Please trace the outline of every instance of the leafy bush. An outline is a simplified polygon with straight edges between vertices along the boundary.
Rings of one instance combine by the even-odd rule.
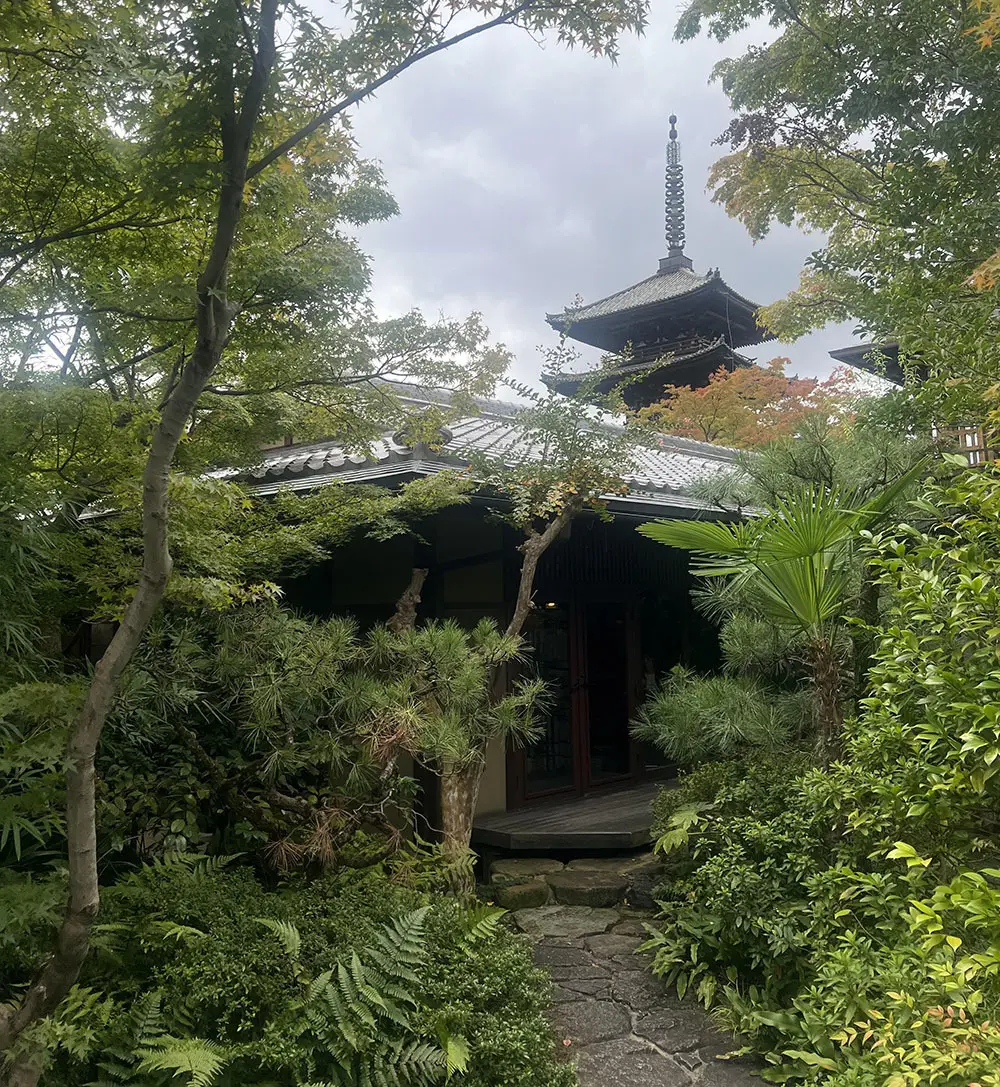
[[[744,785],[733,785],[734,767],[705,769],[682,786],[688,795],[660,803],[661,847],[678,851],[687,865],[672,885],[659,932],[651,939],[657,972],[682,991],[693,990],[750,1040],[772,1066],[765,1077],[776,1082],[821,1082],[828,1087],[958,1087],[1000,1085],[1000,867],[996,859],[996,814],[1000,807],[1000,669],[995,648],[1000,612],[1000,470],[989,466],[935,489],[918,505],[928,527],[904,526],[871,543],[870,557],[892,599],[859,721],[847,722],[845,759],[827,771],[765,773],[749,764]]]
[[[190,1085],[343,1083],[432,1084],[464,1069],[454,1080],[470,1087],[569,1087],[574,1081],[570,1067],[556,1063],[542,1010],[547,1002],[546,976],[532,966],[529,947],[497,923],[498,910],[465,908],[453,900],[424,895],[394,883],[385,872],[341,873],[268,891],[248,868],[176,858],[146,868],[107,891],[98,946],[67,1009],[45,1028],[53,1062],[44,1080],[55,1087],[99,1081],[158,1087],[184,1072]]]

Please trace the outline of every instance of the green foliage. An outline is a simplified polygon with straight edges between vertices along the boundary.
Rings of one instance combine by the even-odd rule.
[[[530,678],[515,684],[512,693],[498,698],[491,689],[497,669],[522,659],[522,639],[500,631],[493,619],[483,619],[471,630],[464,630],[455,620],[434,621],[395,633],[383,627],[372,631],[369,643],[370,658],[384,685],[385,713],[375,712],[375,742],[379,747],[391,742],[394,736],[407,750],[438,765],[482,762],[487,744],[495,738],[520,744],[534,736],[534,714],[545,693],[541,682]]]
[[[685,520],[660,520],[640,526],[639,531],[655,541],[695,552],[694,572],[701,577],[720,580],[714,597],[723,614],[744,611],[802,641],[813,687],[813,718],[818,759],[825,764],[839,745],[843,712],[842,653],[840,645],[858,577],[857,548],[865,533],[885,518],[887,511],[924,468],[920,460],[874,495],[863,498],[813,483],[774,498],[762,514],[733,524]]]
[[[627,488],[625,478],[635,468],[638,443],[646,429],[637,422],[626,430],[614,417],[624,410],[618,389],[599,397],[582,388],[575,399],[552,392],[542,395],[529,386],[507,379],[505,383],[526,405],[516,411],[515,420],[523,453],[516,461],[509,449],[499,455],[474,451],[469,458],[475,477],[509,501],[511,507],[506,515],[511,524],[530,538],[542,527],[562,517],[571,518],[586,507],[607,517],[603,496],[623,493]],[[550,354],[550,362],[575,358],[575,353],[564,342]],[[603,371],[597,370],[589,388]]]
[[[709,759],[730,757],[748,748],[782,746],[809,715],[796,692],[778,692],[756,681],[728,675],[702,676],[677,666],[651,694],[641,709],[633,731],[637,737],[658,747],[674,764],[689,765]]]
[[[994,387],[1000,368],[992,315],[997,307],[997,224],[990,208],[998,185],[995,130],[988,105],[1000,85],[1000,55],[994,43],[995,29],[984,35],[978,28],[992,6],[978,3],[807,0],[803,3],[690,0],[678,23],[677,36],[689,39],[703,30],[723,41],[741,33],[755,20],[768,21],[767,43],[752,40],[715,68],[736,115],[721,138],[733,150],[716,164],[711,180],[716,198],[758,238],[779,222],[822,232],[822,241],[808,260],[798,289],[762,312],[768,326],[787,339],[832,321],[855,320],[874,340],[900,342],[904,368],[932,375],[918,396],[938,424],[981,419],[984,393]]]
[[[695,572],[701,576],[731,578],[753,602],[754,610],[763,617],[815,640],[829,638],[829,629],[842,619],[848,593],[854,548],[862,532],[876,522],[886,508],[924,466],[920,466],[896,480],[879,495],[859,506],[850,496],[813,485],[776,500],[763,516],[738,523],[660,520],[639,527],[641,533],[659,542],[697,552]]]
[[[500,911],[482,906],[468,910],[447,899],[427,897],[399,885],[391,872],[343,873],[267,891],[247,868],[172,859],[138,872],[106,892],[106,912],[97,954],[88,966],[83,989],[48,1027],[49,1064],[45,1081],[57,1086],[91,1081],[157,1087],[178,1081],[235,1087],[240,1084],[424,1085],[454,1080],[470,1087],[570,1087],[573,1073],[554,1062],[543,1010],[547,999],[546,976],[532,967],[529,947],[497,923]],[[89,1012],[82,1011],[84,993],[98,994]]]
[[[742,786],[733,784],[734,770],[707,768],[681,787],[687,794],[662,800],[657,817],[663,845],[675,858],[676,879],[661,891],[666,907],[659,933],[652,940],[658,974],[711,1004],[765,1056],[773,1082],[820,1082],[831,1087],[915,1087],[930,1082],[952,1087],[997,1083],[1000,1000],[1000,869],[994,835],[998,780],[995,691],[1000,680],[993,642],[999,611],[997,580],[1000,569],[1000,472],[984,467],[933,487],[916,506],[927,527],[899,526],[872,541],[869,557],[893,600],[876,649],[871,690],[858,720],[848,723],[843,761],[825,771],[777,772],[761,788],[752,765]]]

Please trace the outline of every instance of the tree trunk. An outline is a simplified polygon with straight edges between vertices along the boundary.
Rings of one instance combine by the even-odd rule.
[[[416,568],[412,569],[410,582],[399,598],[393,616],[388,620],[387,625],[392,632],[399,633],[411,629],[416,625],[417,607],[420,603],[422,589],[429,572],[427,568]]]
[[[813,676],[813,716],[815,732],[815,750],[818,763],[825,768],[840,754],[843,713],[841,697],[841,663],[834,646],[828,640],[820,638],[813,643],[810,654]]]
[[[457,893],[469,893],[473,890],[471,865],[468,864],[473,821],[485,764],[481,758],[469,763],[445,763],[441,771],[441,796],[442,850],[449,865],[454,865],[453,886]]]
[[[446,763],[441,770],[441,798],[442,848],[448,861],[458,863],[466,857],[470,849],[473,820],[485,763],[485,745],[470,764]],[[532,610],[534,580],[540,557],[582,507],[582,501],[575,500],[564,508],[541,532],[531,530],[521,548],[523,557],[514,612],[506,630],[507,636],[520,636]],[[504,670],[497,666],[489,680],[489,698],[497,703],[507,693]],[[472,890],[467,877],[462,890]]]

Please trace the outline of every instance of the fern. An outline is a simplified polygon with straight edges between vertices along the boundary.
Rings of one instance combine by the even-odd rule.
[[[256,918],[256,922],[269,929],[279,937],[286,953],[295,965],[299,963],[301,951],[301,935],[296,926],[289,922],[267,918]]]
[[[442,1032],[439,1045],[420,1036],[414,1013],[422,1007],[420,969],[426,961],[426,920],[430,907],[421,907],[389,920],[375,935],[370,946],[342,955],[330,968],[308,983],[299,973],[302,988],[301,1008],[316,1048],[316,1065],[324,1069],[327,1087],[433,1087],[465,1067],[469,1048],[463,1038]],[[295,963],[302,945],[299,932],[285,922],[260,919],[263,924],[275,933]],[[474,911],[462,919],[467,940],[481,938],[500,911]]]
[[[187,1074],[190,1087],[211,1087],[232,1056],[227,1048],[217,1043],[197,1038],[175,1038],[166,1035],[153,1046],[141,1048],[137,1051],[139,1063],[136,1071],[143,1072],[167,1071],[175,1074]]]
[[[467,945],[477,943],[494,935],[497,930],[500,918],[506,914],[506,910],[483,903],[476,903],[463,911],[460,923],[461,932]]]

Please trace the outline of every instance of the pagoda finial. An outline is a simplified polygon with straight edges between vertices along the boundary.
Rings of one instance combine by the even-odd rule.
[[[668,255],[659,261],[659,273],[664,274],[676,272],[682,269],[692,269],[692,261],[684,254],[685,226],[683,171],[680,159],[680,146],[676,127],[677,117],[673,113],[668,117],[670,125],[666,156],[665,191],[665,230]]]
[[[669,257],[683,256],[685,236],[684,208],[683,170],[680,160],[680,146],[676,127],[677,117],[672,113],[669,118],[670,127],[666,158],[665,187],[665,211],[666,239]]]

